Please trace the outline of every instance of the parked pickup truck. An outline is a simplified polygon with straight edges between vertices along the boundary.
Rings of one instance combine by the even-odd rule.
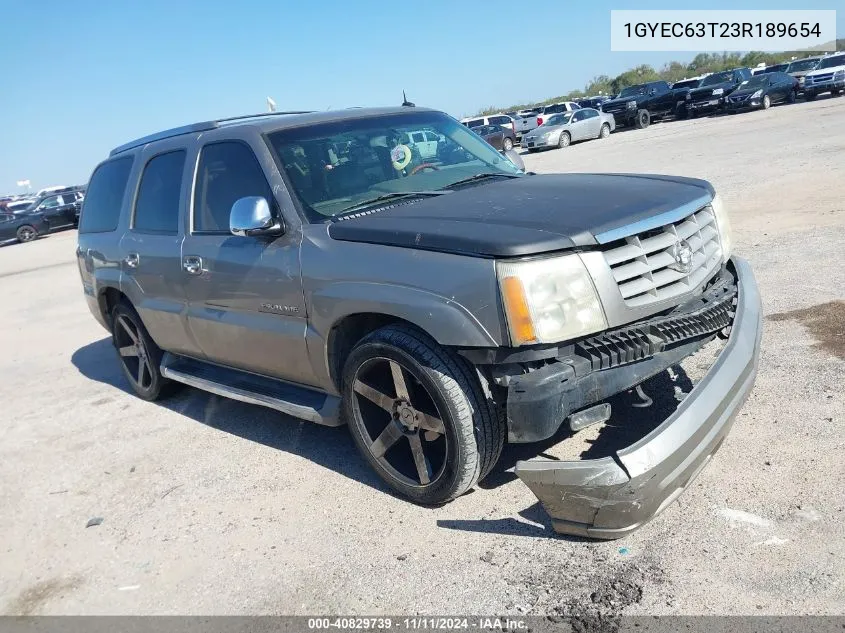
[[[616,98],[606,101],[601,106],[601,110],[614,116],[617,126],[626,125],[633,125],[640,129],[648,127],[653,119],[662,117],[675,112],[676,103],[674,95],[668,83],[664,81],[656,81],[624,88]]]
[[[151,135],[118,147],[93,171],[82,210],[76,254],[85,298],[94,317],[110,332],[123,378],[139,398],[157,401],[181,383],[328,426],[346,424],[361,454],[389,487],[416,503],[441,504],[463,494],[494,470],[505,442],[538,442],[553,437],[563,424],[574,431],[608,419],[610,397],[633,389],[712,343],[715,361],[672,413],[631,446],[582,461],[527,460],[514,469],[552,515],[556,531],[612,539],[639,527],[683,491],[720,446],[754,382],[760,343],[760,299],[750,265],[733,255],[727,211],[711,185],[703,180],[659,175],[525,174],[514,152],[505,157],[454,118],[426,108],[400,107],[305,113],[278,113],[204,122]],[[438,138],[435,155],[422,157],[407,139],[420,131]],[[643,409],[634,409],[627,423],[635,427],[643,419]],[[211,425],[225,409],[207,409]]]
[[[829,91],[832,96],[838,96],[845,88],[845,54],[839,53],[823,57],[814,70],[807,72],[804,77],[804,98],[808,101],[812,101],[820,94]]]
[[[701,114],[723,109],[726,97],[739,87],[742,83],[748,80],[753,76],[750,69],[743,67],[711,74],[703,79],[699,87],[691,90],[687,104],[687,110],[690,116],[694,118]]]

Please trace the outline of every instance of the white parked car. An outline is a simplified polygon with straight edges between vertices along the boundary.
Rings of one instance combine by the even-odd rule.
[[[410,140],[410,144],[416,147],[421,158],[427,159],[436,157],[437,151],[438,143],[442,141],[443,137],[435,132],[430,130],[419,130],[409,133]]]
[[[580,109],[580,106],[576,102],[569,101],[550,104],[543,106],[537,117],[537,122],[538,126],[542,126],[547,121],[551,115]]]
[[[513,118],[507,115],[499,113],[500,114],[496,114],[474,117],[468,117],[461,120],[461,123],[471,128],[487,125],[498,125],[509,129],[517,133],[514,124]]]

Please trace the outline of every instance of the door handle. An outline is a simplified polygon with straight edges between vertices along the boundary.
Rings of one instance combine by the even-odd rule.
[[[137,268],[139,264],[139,255],[136,253],[130,253],[123,259],[126,265],[131,268]]]
[[[198,256],[184,256],[182,265],[183,269],[190,274],[195,275],[199,275],[203,273],[203,265],[202,258]]]

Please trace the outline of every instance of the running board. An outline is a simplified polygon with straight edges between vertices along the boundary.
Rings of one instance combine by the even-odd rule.
[[[165,353],[161,365],[161,372],[164,377],[220,396],[251,404],[267,407],[298,418],[328,426],[341,426],[340,415],[340,398],[280,380],[181,356]]]

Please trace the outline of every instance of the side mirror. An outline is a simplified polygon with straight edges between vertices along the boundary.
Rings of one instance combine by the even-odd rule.
[[[651,95],[652,96],[656,94],[656,90],[655,88],[651,88],[649,91],[649,95]]]
[[[250,196],[237,199],[232,207],[230,214],[230,232],[236,236],[276,236],[284,233],[284,228],[280,222],[274,218],[268,202],[264,197],[256,196]]]
[[[510,149],[501,153],[516,166],[520,171],[525,172],[525,167],[524,162],[520,154],[514,150]]]

